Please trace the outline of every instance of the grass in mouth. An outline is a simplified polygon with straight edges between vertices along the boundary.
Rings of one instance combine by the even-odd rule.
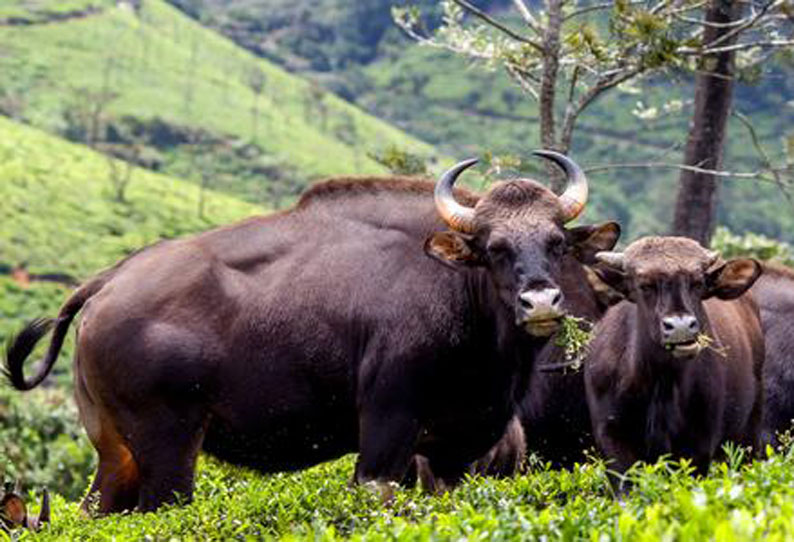
[[[593,324],[585,318],[570,316],[564,316],[561,322],[561,328],[557,333],[555,339],[555,344],[564,350],[565,362],[565,370],[579,371],[582,368],[584,359],[587,353],[589,344],[593,336]]]

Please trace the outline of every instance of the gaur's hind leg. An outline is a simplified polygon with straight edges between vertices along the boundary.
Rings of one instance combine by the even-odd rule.
[[[202,407],[194,405],[192,407],[184,406],[178,409],[161,405],[157,407],[148,406],[145,410],[135,412],[136,419],[130,424],[131,445],[139,467],[140,477],[140,487],[138,507],[142,511],[153,511],[162,505],[193,500],[195,465],[206,430],[208,417]]]
[[[89,435],[99,455],[99,461],[95,477],[88,494],[83,501],[81,507],[84,512],[90,515],[96,513],[101,515],[133,510],[138,503],[139,495],[139,473],[137,464],[129,448],[112,425],[112,421],[103,417],[100,435]]]
[[[82,421],[87,433],[99,456],[98,467],[91,488],[81,504],[82,511],[88,515],[117,513],[134,509],[137,504],[139,496],[139,474],[137,464],[128,445],[116,429],[113,419],[100,407],[91,401],[84,385],[78,374],[76,381],[76,398]]]

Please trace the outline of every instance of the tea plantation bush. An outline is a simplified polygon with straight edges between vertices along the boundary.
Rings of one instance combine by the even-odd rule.
[[[789,447],[777,451],[767,450],[768,459],[744,465],[741,450],[729,450],[727,462],[713,465],[708,478],[692,478],[688,464],[662,461],[654,465],[638,467],[628,473],[635,489],[619,500],[613,496],[606,475],[606,466],[597,460],[568,471],[554,471],[536,464],[528,475],[506,480],[471,478],[453,492],[433,497],[414,490],[400,490],[392,506],[384,506],[368,489],[347,486],[353,470],[352,456],[298,473],[263,476],[204,458],[200,465],[195,502],[187,506],[166,508],[156,513],[119,515],[91,521],[80,518],[76,504],[57,495],[54,500],[54,522],[38,534],[25,533],[28,540],[253,540],[268,539],[305,540],[503,540],[530,539],[607,541],[706,540],[789,540],[794,533],[794,455]]]

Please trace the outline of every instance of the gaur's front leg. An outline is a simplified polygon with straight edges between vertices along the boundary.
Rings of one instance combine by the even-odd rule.
[[[630,489],[630,485],[624,477],[625,472],[641,458],[634,445],[614,434],[614,428],[605,423],[596,428],[596,439],[601,452],[607,461],[608,477],[613,490],[620,495],[625,495]]]
[[[419,431],[419,421],[408,411],[385,411],[371,407],[361,409],[359,416],[359,454],[354,475],[356,483],[374,487],[380,494],[383,501],[392,499],[394,487],[403,480],[412,463]]]

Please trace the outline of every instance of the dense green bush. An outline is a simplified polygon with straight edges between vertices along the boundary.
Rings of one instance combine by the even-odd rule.
[[[0,459],[0,478],[21,481],[25,487],[38,489],[45,487],[71,500],[77,499],[85,490],[95,462],[94,453],[83,432],[71,394],[61,388],[50,388],[27,393],[23,396],[3,385],[0,389]]]
[[[535,465],[529,474],[506,480],[471,478],[453,492],[434,497],[414,490],[399,490],[393,503],[385,507],[367,488],[347,486],[354,465],[352,456],[298,473],[265,476],[205,459],[200,462],[196,500],[188,506],[167,508],[153,514],[118,515],[94,521],[80,519],[76,503],[55,497],[53,524],[31,539],[40,540],[78,539],[83,540],[259,540],[263,539],[364,540],[504,540],[529,539],[609,541],[706,540],[787,540],[794,536],[794,459],[790,448],[767,452],[768,459],[744,465],[740,450],[730,449],[727,462],[714,464],[707,478],[693,478],[689,464],[663,461],[647,466],[637,466],[628,473],[634,489],[619,500],[613,496],[603,463],[596,461],[577,466],[571,471],[554,471],[543,465]]]
[[[785,265],[794,266],[794,254],[789,244],[754,233],[746,233],[742,235],[736,235],[726,228],[722,227],[716,229],[712,242],[713,248],[720,251],[724,258],[747,257],[753,257],[761,260],[781,263]]]

